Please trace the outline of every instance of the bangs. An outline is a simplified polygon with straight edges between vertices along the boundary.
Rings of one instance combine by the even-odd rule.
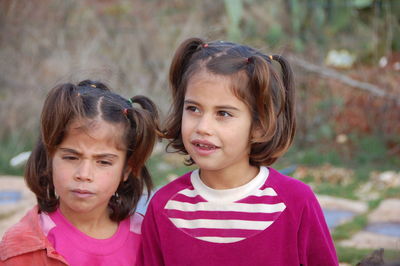
[[[91,138],[95,140],[105,140],[108,144],[113,146],[122,151],[127,150],[127,138],[124,132],[127,131],[123,129],[124,125],[120,124],[110,123],[99,118],[97,119],[78,119],[72,120],[70,124],[66,126],[66,132],[65,137],[71,134],[77,134],[81,133],[85,134]],[[98,136],[99,128],[108,128],[101,136]],[[104,127],[104,123],[108,124]]]

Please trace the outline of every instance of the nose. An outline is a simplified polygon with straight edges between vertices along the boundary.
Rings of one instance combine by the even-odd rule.
[[[93,180],[92,175],[92,168],[91,164],[89,160],[82,160],[76,170],[75,177],[74,177],[76,181],[83,181],[90,182]]]
[[[208,116],[210,115],[203,115],[198,119],[196,127],[196,133],[198,133],[200,135],[211,135],[212,133],[212,121],[211,117]]]

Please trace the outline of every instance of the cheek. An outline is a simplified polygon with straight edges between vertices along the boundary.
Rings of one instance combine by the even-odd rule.
[[[124,181],[125,176],[128,176],[130,171],[128,170],[124,171],[125,167],[123,164],[119,164],[121,165],[115,165],[113,169],[110,169],[102,173],[101,174],[102,178],[109,181],[111,186],[116,186],[117,188],[119,184]]]
[[[250,123],[247,122],[249,121],[243,121],[242,126],[238,127],[237,126],[237,130],[232,130],[228,132],[225,133],[228,134],[229,134],[232,141],[235,142],[240,143],[244,143],[242,144],[248,146],[250,145],[251,133],[251,127]]]
[[[63,195],[63,191],[65,190],[67,186],[67,182],[65,176],[64,176],[59,172],[61,171],[54,171],[54,167],[53,169],[53,176],[52,174],[53,183],[55,190],[56,194],[61,195]]]
[[[190,128],[191,128],[190,124],[190,120],[186,118],[188,117],[184,115],[182,116],[181,129],[181,133],[183,138],[187,137],[187,136],[190,132]]]
[[[60,166],[59,160],[55,159],[53,159],[52,164],[52,176],[54,185],[57,185],[55,184],[59,182],[57,181],[61,179],[61,173],[64,172],[61,165]]]

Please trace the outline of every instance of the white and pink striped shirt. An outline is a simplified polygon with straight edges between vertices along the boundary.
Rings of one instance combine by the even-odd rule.
[[[164,265],[178,266],[183,265],[198,266],[243,265],[274,265],[322,265],[329,266],[338,264],[334,246],[321,209],[311,189],[300,181],[283,175],[272,168],[260,167],[260,173],[246,185],[237,188],[225,190],[215,190],[208,187],[200,180],[198,170],[186,174],[157,191],[149,205],[142,226],[142,250],[140,254],[139,265],[159,266]]]

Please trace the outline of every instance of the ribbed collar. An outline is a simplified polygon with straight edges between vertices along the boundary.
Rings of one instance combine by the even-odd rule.
[[[204,184],[200,178],[199,173],[199,169],[194,170],[191,175],[191,181],[194,188],[198,193],[201,196],[205,199],[210,202],[233,202],[241,199],[251,194],[256,190],[260,188],[266,181],[269,175],[269,170],[267,167],[261,166],[259,172],[256,177],[255,177],[247,183],[239,187],[234,188],[230,189],[215,189],[211,188]]]

